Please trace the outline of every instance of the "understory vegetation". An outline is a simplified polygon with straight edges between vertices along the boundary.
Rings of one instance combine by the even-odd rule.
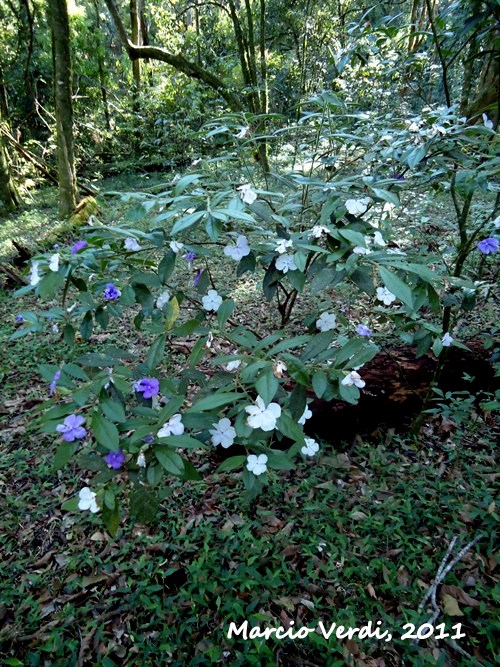
[[[498,7],[490,2],[335,3],[141,3],[41,1],[0,2],[6,48],[0,59],[0,331],[2,388],[0,458],[2,585],[0,601],[0,663],[16,667],[60,665],[227,665],[489,666],[498,662],[496,452],[499,432],[498,253],[500,242]]]

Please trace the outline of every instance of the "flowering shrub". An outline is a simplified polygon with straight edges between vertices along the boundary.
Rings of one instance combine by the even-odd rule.
[[[42,367],[54,403],[44,414],[43,431],[62,435],[54,458],[57,469],[73,458],[84,468],[97,474],[65,508],[99,510],[110,533],[117,532],[121,503],[128,497],[131,512],[142,521],[152,520],[164,473],[189,481],[200,477],[184,451],[237,445],[241,448],[220,465],[219,471],[241,470],[244,484],[251,497],[260,492],[270,472],[291,469],[299,457],[315,457],[320,445],[303,431],[312,413],[308,406],[312,397],[356,403],[365,384],[362,367],[379,352],[373,325],[385,321],[421,354],[431,347],[436,355],[455,341],[448,331],[450,319],[438,321],[446,312],[447,290],[474,289],[474,284],[435,256],[426,257],[412,247],[402,250],[391,236],[389,208],[397,208],[410,180],[393,176],[393,171],[414,171],[430,154],[426,178],[440,160],[440,180],[450,152],[461,141],[470,143],[476,131],[449,114],[438,120],[434,111],[427,118],[412,121],[419,132],[417,142],[411,125],[379,132],[371,126],[370,149],[375,164],[368,172],[360,154],[360,171],[330,180],[329,174],[291,172],[276,179],[281,189],[261,188],[238,172],[220,177],[209,165],[175,180],[163,194],[142,196],[145,209],[155,211],[155,228],[146,230],[95,225],[84,239],[50,257],[38,256],[31,265],[30,284],[19,293],[34,290],[42,298],[52,298],[62,289],[62,305],[43,313],[22,312],[24,323],[14,336],[43,330],[45,319],[60,327],[65,342],[73,345],[77,334],[89,341],[96,327],[105,332],[113,321],[133,316],[133,325],[152,341],[143,354],[111,346],[79,356],[78,362]],[[262,272],[262,296],[278,308],[274,331],[265,335],[246,317],[223,280],[216,284],[211,266],[223,262],[225,272],[236,270],[237,277]],[[324,291],[343,285],[356,290],[373,320],[366,324],[348,320]],[[335,146],[340,130],[318,128],[316,113],[295,130],[299,133],[315,132],[313,166],[318,153]],[[174,340],[188,337],[191,348],[184,368],[174,378],[165,372]],[[460,227],[457,259],[472,253],[477,236],[491,227],[492,213],[469,233]],[[455,173],[453,185],[463,199],[486,172],[485,162],[474,174]],[[319,309],[312,305],[297,320],[303,332],[288,338],[284,330],[298,302],[307,303],[312,298],[322,302]],[[491,236],[476,246],[485,255],[495,252],[499,242]],[[210,364],[218,371],[212,378],[205,372]],[[230,129],[238,141],[252,141]],[[232,353],[218,353],[222,342]],[[445,132],[430,132],[428,127],[441,127]],[[365,145],[361,130],[358,144]]]

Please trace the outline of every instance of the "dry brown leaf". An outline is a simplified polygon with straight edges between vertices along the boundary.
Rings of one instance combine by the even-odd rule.
[[[442,600],[444,607],[445,612],[450,616],[464,616],[464,615],[460,608],[456,599],[448,594],[442,595]]]
[[[376,599],[377,599],[377,596],[375,590],[372,585],[372,584],[369,583],[366,587],[366,589],[371,598]]]

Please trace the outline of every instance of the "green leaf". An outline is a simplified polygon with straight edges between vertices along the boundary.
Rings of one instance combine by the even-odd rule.
[[[230,457],[221,463],[218,467],[215,472],[226,472],[241,468],[247,459],[246,456],[241,455],[237,456]]]
[[[411,170],[420,163],[425,156],[427,148],[425,144],[414,148],[406,155],[406,161]]]
[[[164,309],[165,325],[166,330],[170,330],[178,318],[180,313],[180,309],[178,301],[176,297],[173,297],[166,305]]]
[[[413,311],[413,301],[412,292],[409,286],[400,278],[395,274],[384,267],[379,266],[379,271],[381,278],[387,289],[391,292]]]
[[[79,496],[75,496],[70,499],[64,502],[61,507],[62,510],[73,512],[78,510]]]
[[[160,501],[156,494],[152,492],[144,486],[139,484],[134,486],[129,498],[130,513],[142,524],[147,524],[151,523],[156,519],[158,511],[160,505]]]
[[[181,476],[184,472],[184,464],[182,458],[177,453],[166,447],[156,446],[154,449],[155,456],[164,469],[168,472],[176,476]]]
[[[203,398],[192,405],[187,412],[202,412],[212,410],[227,405],[236,403],[246,396],[244,394],[236,392],[232,392],[230,393],[217,393]]]
[[[306,386],[297,383],[290,395],[289,402],[289,407],[292,418],[296,421],[300,419],[306,407],[307,391]]]
[[[205,219],[205,229],[211,241],[215,242],[218,240],[219,236],[222,231],[223,227],[223,223],[218,219],[209,213],[207,212]]]
[[[181,217],[174,225],[171,230],[171,234],[174,235],[191,227],[197,223],[202,219],[205,214],[204,210],[200,211],[197,211],[189,215]]]
[[[119,447],[119,435],[117,427],[110,421],[105,418],[97,412],[94,412],[92,416],[92,427],[95,438],[99,444],[112,451],[118,451]]]
[[[81,367],[73,363],[66,363],[62,368],[63,372],[72,377],[84,381],[89,381],[89,377]]]
[[[50,271],[41,281],[38,286],[38,292],[41,298],[52,298],[60,287],[64,284],[64,279],[63,275],[58,272]]]
[[[227,321],[231,316],[235,306],[234,300],[228,299],[222,303],[217,312],[217,317],[220,329],[222,330]]]
[[[272,401],[279,387],[279,382],[274,375],[272,366],[268,366],[258,377],[255,383],[256,390],[263,400],[266,406]]]
[[[190,449],[202,449],[206,447],[204,443],[186,434],[180,435],[172,435],[162,439],[162,442],[175,448]]]
[[[277,429],[286,437],[292,440],[301,444],[304,444],[304,435],[302,427],[295,421],[286,413],[282,411],[281,415],[277,421]]]
[[[86,341],[90,340],[93,330],[93,319],[92,314],[89,310],[85,315],[81,323],[80,329],[80,333],[83,339]]]
[[[285,452],[279,451],[269,450],[267,452],[268,460],[267,464],[269,468],[277,470],[290,470],[294,468],[294,463]]]
[[[239,277],[248,271],[254,273],[256,266],[256,258],[254,253],[250,252],[249,254],[241,259],[238,265],[237,272],[237,277]]]
[[[75,453],[79,447],[79,442],[74,442],[70,443],[63,441],[57,447],[53,463],[53,467],[55,471],[62,469]]]
[[[335,366],[341,366],[363,348],[365,342],[362,338],[353,338],[340,349],[337,353],[335,357]]]
[[[109,398],[100,401],[100,406],[104,413],[110,420],[114,422],[123,423],[126,421],[126,417],[124,409],[121,403],[114,401]]]
[[[338,332],[334,331],[326,331],[314,335],[303,350],[300,358],[304,362],[317,357],[322,352],[327,349],[330,345],[338,336]]]
[[[107,505],[103,504],[102,513],[103,522],[107,530],[111,537],[115,537],[119,527],[120,516],[119,513],[119,507],[118,503],[115,498],[115,505],[111,510]]]
[[[357,404],[359,400],[360,394],[359,390],[355,385],[350,386],[346,386],[341,383],[342,377],[339,380],[339,392],[342,399],[351,404]]]
[[[74,327],[70,324],[66,324],[64,327],[63,332],[63,339],[66,344],[73,347],[75,335],[75,331]]]
[[[349,229],[339,230],[338,233],[342,238],[346,240],[350,243],[355,246],[359,246],[365,248],[366,248],[366,244],[364,235],[359,232]]]
[[[160,334],[155,340],[151,346],[146,360],[146,364],[149,370],[151,371],[155,370],[162,360],[164,354],[165,348],[166,338],[166,334]]]
[[[322,371],[318,371],[313,374],[312,379],[312,386],[315,393],[318,398],[321,398],[327,389],[329,384],[327,375]]]
[[[173,251],[170,251],[165,254],[160,263],[158,267],[158,276],[162,284],[166,284],[173,272],[175,267],[176,255]]]
[[[376,188],[372,188],[372,191],[375,197],[382,200],[393,204],[399,208],[400,206],[400,202],[398,197],[396,193],[383,189]]]

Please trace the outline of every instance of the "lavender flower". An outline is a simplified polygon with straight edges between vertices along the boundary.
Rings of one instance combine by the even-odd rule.
[[[81,241],[77,241],[72,247],[71,250],[71,254],[75,254],[77,253],[88,245],[88,243],[84,240],[79,240]]]
[[[72,442],[77,439],[83,439],[86,435],[86,429],[81,425],[85,423],[85,419],[81,416],[70,414],[64,421],[64,423],[56,426],[56,431],[63,434],[63,441]]]
[[[23,322],[24,320],[24,319],[19,313],[15,318],[16,322]]]
[[[53,397],[52,396],[56,388],[56,384],[59,379],[60,379],[61,375],[61,371],[59,370],[58,369],[53,377],[53,378],[49,386],[49,397]]]
[[[105,460],[109,468],[111,468],[115,470],[119,470],[123,465],[125,461],[125,456],[124,452],[120,449],[116,452],[112,452],[114,451],[109,452],[105,458]]]
[[[196,272],[193,282],[194,287],[197,287],[200,280],[201,274],[201,270],[197,268]]]
[[[356,332],[361,336],[365,336],[368,337],[372,335],[372,333],[371,329],[367,326],[361,323],[357,326]]]
[[[133,383],[133,389],[137,392],[143,394],[143,398],[147,399],[151,398],[159,393],[159,383],[158,379],[154,378],[143,378]]]
[[[103,295],[104,299],[109,300],[114,300],[118,299],[121,295],[121,291],[113,284],[109,282],[103,292]]]
[[[197,254],[193,252],[189,252],[185,254],[182,257],[188,261],[188,265],[190,269],[192,268],[192,264],[195,259],[196,259],[197,255]]]
[[[494,238],[495,237],[491,237],[480,241],[477,245],[477,247],[481,253],[487,255],[498,251],[500,246],[498,239]]]

